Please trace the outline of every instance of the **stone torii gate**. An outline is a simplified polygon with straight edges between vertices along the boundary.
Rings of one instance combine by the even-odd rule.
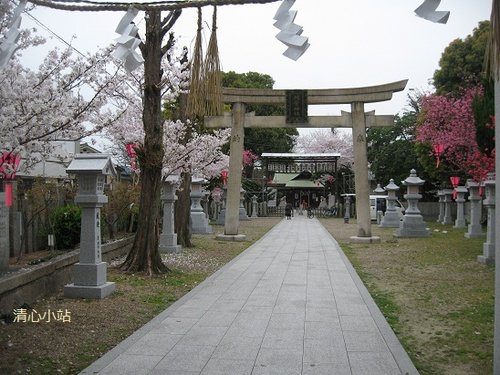
[[[394,126],[394,115],[375,115],[374,111],[364,112],[364,104],[390,100],[394,92],[402,91],[406,87],[407,79],[396,82],[375,86],[356,88],[299,90],[249,89],[223,88],[223,102],[233,104],[232,111],[221,116],[205,117],[206,128],[231,128],[229,177],[228,184],[224,235],[218,238],[232,240],[241,240],[246,236],[238,234],[239,224],[239,211],[241,180],[241,172],[244,132],[244,127],[281,128],[293,127],[298,128],[352,128],[353,136],[357,221],[357,236],[350,237],[353,241],[370,243],[379,241],[379,237],[372,237],[369,203],[369,194],[366,128],[376,126]],[[340,116],[307,116],[307,105],[331,105],[333,104],[351,104],[351,112],[342,111]],[[252,113],[246,113],[246,104],[286,104],[286,116],[256,116]]]

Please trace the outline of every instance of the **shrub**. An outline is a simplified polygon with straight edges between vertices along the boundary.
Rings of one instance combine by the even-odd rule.
[[[75,205],[68,205],[56,209],[51,217],[57,248],[62,249],[73,249],[80,241],[81,215],[81,208]]]

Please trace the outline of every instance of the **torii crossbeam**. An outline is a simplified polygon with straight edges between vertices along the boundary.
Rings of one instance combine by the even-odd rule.
[[[205,126],[209,128],[231,128],[229,176],[224,235],[230,239],[238,237],[239,219],[239,204],[241,184],[241,170],[244,134],[244,127],[283,128],[289,127],[300,128],[331,128],[340,127],[353,129],[354,166],[355,174],[357,222],[357,236],[352,236],[352,240],[360,242],[376,242],[381,239],[371,236],[371,223],[369,207],[369,195],[366,128],[376,126],[392,126],[394,122],[394,115],[375,115],[374,111],[365,113],[363,104],[390,100],[395,92],[405,90],[407,79],[383,85],[355,88],[302,90],[247,89],[223,88],[223,102],[233,104],[232,113],[226,113],[222,116],[205,117]],[[308,104],[351,104],[351,112],[342,111],[341,116],[307,116],[307,108]],[[245,113],[246,104],[287,104],[287,116],[256,116],[250,113]]]

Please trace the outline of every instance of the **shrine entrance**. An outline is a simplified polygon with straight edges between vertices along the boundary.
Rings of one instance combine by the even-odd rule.
[[[224,234],[220,239],[236,240],[245,238],[239,232],[239,208],[244,131],[244,127],[281,128],[293,127],[298,128],[352,128],[353,139],[357,223],[357,235],[350,238],[354,241],[371,243],[380,241],[379,237],[372,237],[369,201],[369,190],[366,133],[366,128],[376,126],[394,126],[394,115],[375,115],[375,111],[365,112],[364,104],[390,100],[395,92],[403,91],[407,83],[407,79],[383,85],[356,88],[299,90],[249,89],[223,88],[223,102],[233,104],[232,113],[226,113],[222,116],[205,117],[206,128],[231,128],[229,177],[228,181],[227,200]],[[246,113],[246,104],[286,104],[286,116],[256,116],[252,113]],[[351,112],[342,111],[340,116],[307,116],[308,105],[331,105],[333,104],[351,104]]]

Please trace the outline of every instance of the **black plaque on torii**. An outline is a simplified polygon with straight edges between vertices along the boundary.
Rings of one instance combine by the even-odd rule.
[[[308,123],[308,90],[286,90],[286,124],[304,123]]]

